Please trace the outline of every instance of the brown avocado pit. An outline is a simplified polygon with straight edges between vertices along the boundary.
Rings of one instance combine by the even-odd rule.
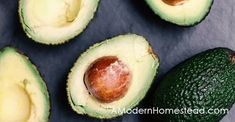
[[[182,5],[188,0],[162,0],[163,2],[171,6],[177,6]]]
[[[115,56],[105,56],[95,60],[88,68],[85,74],[85,78],[84,81],[88,91],[90,93],[98,100],[101,102],[109,103],[117,100],[125,96],[125,95],[128,90],[131,80],[131,72],[128,66],[125,64]]]

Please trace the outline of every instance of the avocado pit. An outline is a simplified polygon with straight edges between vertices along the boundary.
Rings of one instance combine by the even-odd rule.
[[[90,93],[99,101],[107,103],[115,101],[123,97],[126,93],[129,87],[129,85],[131,81],[131,72],[128,66],[125,64],[115,56],[106,56],[99,58],[92,63],[87,70],[85,74],[85,78],[84,81],[87,88],[89,92]]]
[[[177,6],[182,5],[188,0],[162,0],[163,2],[171,6]]]

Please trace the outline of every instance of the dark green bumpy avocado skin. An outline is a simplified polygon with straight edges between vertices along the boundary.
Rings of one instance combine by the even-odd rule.
[[[205,112],[210,109],[230,109],[235,101],[235,54],[232,50],[225,48],[215,48],[201,53],[191,58],[180,64],[167,73],[167,74],[161,81],[157,88],[155,93],[153,102],[155,107],[162,108],[179,108],[177,109],[186,108],[197,109],[197,108],[206,110]],[[166,122],[186,122],[190,121],[197,122],[215,122],[220,120],[226,113],[221,112],[220,114],[162,114],[164,115],[158,114],[153,115],[159,120]]]

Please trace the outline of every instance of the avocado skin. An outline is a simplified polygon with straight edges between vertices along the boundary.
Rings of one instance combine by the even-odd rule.
[[[235,62],[234,60],[235,54],[232,50],[225,48],[215,48],[201,53],[191,58],[180,64],[167,73],[167,74],[161,81],[158,86],[154,95],[153,104],[155,107],[162,108],[179,108],[177,109],[185,108],[189,108],[193,109],[198,108],[205,108],[205,113],[209,108],[216,109],[214,108],[230,109],[235,101]],[[226,114],[162,114],[155,114],[156,119],[166,122],[183,122],[187,121],[200,122],[215,122],[220,120]]]

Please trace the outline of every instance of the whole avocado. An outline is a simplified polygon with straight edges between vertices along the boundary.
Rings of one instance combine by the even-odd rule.
[[[215,122],[220,120],[227,113],[225,112],[213,113],[213,110],[228,110],[231,108],[235,101],[235,52],[229,49],[225,48],[214,48],[201,53],[191,58],[180,64],[167,73],[167,74],[161,81],[158,86],[154,95],[153,103],[155,107],[165,109],[177,109],[179,110],[177,114],[172,113],[160,114],[153,115],[159,120],[166,122],[183,122],[187,121],[202,122]],[[205,113],[183,113],[186,109],[197,110],[201,110]]]

